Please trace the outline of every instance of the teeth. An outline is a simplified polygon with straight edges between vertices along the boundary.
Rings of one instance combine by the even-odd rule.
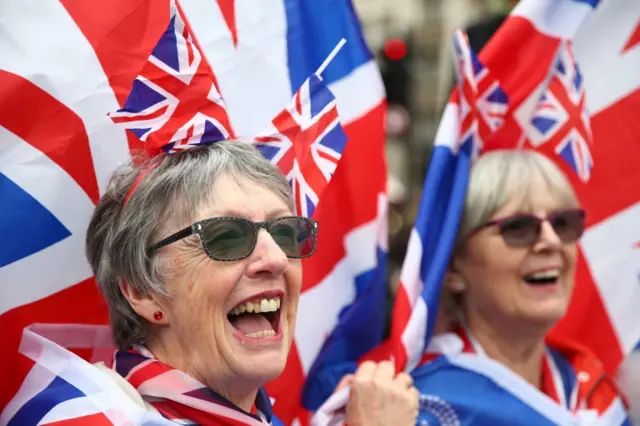
[[[239,305],[230,312],[231,315],[238,315],[246,312],[249,313],[253,313],[274,312],[280,309],[280,305],[281,303],[279,298],[275,298],[269,299],[263,298],[258,302],[254,302],[250,301]]]
[[[271,337],[276,335],[276,332],[273,330],[265,330],[263,331],[256,332],[252,333],[246,335],[249,337],[256,338],[260,338]]]
[[[528,278],[535,279],[551,279],[558,278],[560,274],[560,272],[557,268],[552,270],[547,270],[535,273],[528,276]]]

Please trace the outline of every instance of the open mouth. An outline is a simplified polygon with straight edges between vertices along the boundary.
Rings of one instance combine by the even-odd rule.
[[[548,269],[550,270],[541,271],[537,272],[527,275],[523,278],[525,282],[531,285],[535,286],[539,286],[552,285],[557,283],[559,279],[560,275],[560,269]]]
[[[258,339],[269,338],[277,335],[280,331],[281,295],[259,295],[238,304],[228,313],[227,317],[231,325],[238,331],[248,337]]]

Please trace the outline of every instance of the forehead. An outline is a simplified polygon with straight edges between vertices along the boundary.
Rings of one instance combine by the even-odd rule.
[[[215,182],[212,187],[210,196],[197,213],[198,219],[227,215],[244,217],[256,221],[266,220],[273,217],[292,214],[287,204],[281,197],[266,186],[246,178],[233,178],[223,174]]]

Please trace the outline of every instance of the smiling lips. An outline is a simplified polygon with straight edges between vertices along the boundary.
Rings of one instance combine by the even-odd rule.
[[[524,277],[524,281],[531,285],[537,286],[542,285],[552,285],[557,283],[560,276],[561,272],[560,268],[551,268],[529,274]]]
[[[227,316],[231,324],[234,328],[245,336],[254,339],[264,339],[272,338],[280,334],[280,317],[281,295],[260,295],[239,304],[231,310]]]

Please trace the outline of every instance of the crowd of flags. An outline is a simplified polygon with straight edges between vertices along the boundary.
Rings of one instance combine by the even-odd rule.
[[[315,218],[323,227],[317,254],[306,261],[296,336],[285,372],[267,387],[276,413],[286,424],[305,424],[342,376],[373,351],[395,360],[397,368],[411,371],[419,362],[434,333],[440,287],[451,253],[473,159],[491,149],[536,149],[549,157],[568,174],[590,218],[582,244],[576,292],[567,315],[553,334],[579,340],[595,351],[611,374],[640,340],[640,325],[633,307],[640,305],[640,270],[632,270],[640,258],[640,228],[628,224],[640,223],[640,190],[637,186],[640,128],[634,117],[640,104],[640,83],[627,64],[640,64],[640,8],[630,0],[620,2],[587,0],[521,1],[483,51],[476,55],[463,32],[457,31],[452,38],[457,84],[441,119],[395,300],[390,337],[383,341],[386,288],[386,169],[384,155],[384,93],[377,66],[365,42],[350,0],[335,1],[329,10],[312,0],[279,0],[279,7],[257,6],[253,12],[232,3],[166,0],[108,1],[89,9],[76,2],[51,2],[39,14],[24,14],[37,0],[25,0],[7,7],[0,24],[15,29],[20,25],[56,28],[75,49],[73,56],[42,57],[44,40],[40,34],[26,34],[16,46],[0,37],[0,49],[49,65],[36,71],[19,60],[0,62],[0,207],[0,230],[31,228],[32,242],[11,241],[0,248],[0,280],[3,284],[0,321],[7,343],[0,353],[0,363],[11,368],[0,396],[0,407],[5,407],[34,363],[17,354],[23,328],[35,323],[107,324],[106,310],[82,254],[83,229],[72,221],[90,212],[106,184],[110,172],[137,148],[155,156],[233,137],[250,141],[289,178],[297,214]],[[56,121],[35,122],[45,112],[1,115],[6,108],[21,108],[27,95],[42,99]],[[614,50],[627,67],[600,70],[597,50]],[[83,72],[73,97],[67,96],[70,70],[77,63]],[[616,97],[601,89],[603,82],[616,79]],[[616,27],[616,17],[635,15],[635,22]],[[47,124],[51,138],[43,141],[37,130]],[[626,192],[622,195],[612,190],[615,181]],[[258,29],[256,10],[267,27]],[[620,28],[628,28],[620,47]],[[68,310],[81,303],[84,309]]]

